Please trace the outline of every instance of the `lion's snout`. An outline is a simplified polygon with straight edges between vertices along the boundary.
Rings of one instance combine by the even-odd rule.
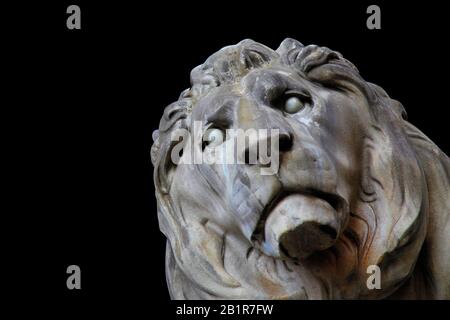
[[[313,195],[293,194],[282,199],[271,212],[266,221],[265,226],[265,242],[263,246],[268,254],[278,257],[287,258],[298,260],[306,258],[315,252],[324,250],[329,248],[334,244],[337,239],[341,229],[339,221],[338,212],[326,201]]]

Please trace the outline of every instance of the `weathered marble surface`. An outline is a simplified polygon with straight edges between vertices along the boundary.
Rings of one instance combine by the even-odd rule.
[[[421,132],[406,120],[406,113],[402,105],[389,97],[383,89],[362,79],[355,67],[340,54],[327,48],[311,45],[305,46],[293,39],[285,39],[276,51],[250,40],[245,40],[236,45],[223,48],[191,72],[191,88],[183,92],[178,100],[166,108],[158,130],[154,134],[154,144],[151,151],[160,227],[167,238],[166,271],[168,286],[172,299],[357,299],[404,298],[450,299],[450,162],[448,157]],[[171,133],[178,128],[190,129],[195,120],[208,122],[220,130],[228,128],[276,128],[280,130],[280,164],[278,174],[261,176],[258,165],[174,164],[170,159]],[[378,265],[381,271],[381,289],[369,289],[366,285],[369,265]],[[186,143],[197,153],[205,152],[202,146]],[[300,111],[296,100],[286,101],[293,96],[303,99]]]

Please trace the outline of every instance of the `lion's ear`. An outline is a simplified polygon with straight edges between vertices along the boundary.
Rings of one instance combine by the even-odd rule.
[[[390,99],[390,104],[397,114],[404,120],[408,120],[407,112],[406,111],[404,107],[399,101],[392,99]]]
[[[154,131],[153,135],[154,143],[151,149],[151,160],[155,168],[154,176],[156,187],[160,188],[160,192],[167,193],[169,190],[174,172],[177,166],[177,161],[172,160],[172,151],[176,148],[181,155],[185,139],[184,137],[187,131],[188,108],[190,104],[190,100],[186,99],[184,100],[178,101],[166,107],[158,130]],[[179,135],[182,133],[183,137]]]
[[[407,120],[407,113],[404,107],[400,102],[396,100],[391,98],[386,94],[386,95],[384,98],[392,112],[398,116],[396,117],[403,119],[403,120]]]
[[[402,120],[407,120],[407,113],[403,105],[398,101],[389,97],[389,96],[384,89],[379,86],[375,84],[371,83],[368,82],[368,84],[373,91],[379,97],[381,101],[385,102],[388,106],[398,117],[404,119]]]
[[[159,141],[152,146],[151,153],[152,162],[155,168],[154,176],[155,178],[155,185],[160,189],[162,193],[168,193],[171,184],[172,178],[176,165],[171,160],[170,156],[173,146],[169,140],[161,143]]]

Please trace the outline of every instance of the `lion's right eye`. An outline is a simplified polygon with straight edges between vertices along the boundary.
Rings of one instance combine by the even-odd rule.
[[[224,142],[225,136],[224,131],[218,128],[209,128],[211,129],[207,129],[203,136],[203,149],[207,146],[212,148],[217,146]]]

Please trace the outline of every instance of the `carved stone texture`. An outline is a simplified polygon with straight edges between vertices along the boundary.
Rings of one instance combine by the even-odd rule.
[[[171,298],[177,299],[450,299],[450,162],[448,157],[420,131],[406,120],[406,112],[399,102],[390,98],[383,89],[362,79],[356,68],[339,53],[316,45],[305,46],[293,39],[285,39],[275,51],[250,39],[218,51],[191,72],[191,88],[184,91],[178,100],[166,108],[159,127],[153,134],[154,142],[151,150],[160,229],[168,239],[166,251],[166,276]],[[202,121],[205,129],[279,129],[279,169],[275,175],[261,175],[259,164],[175,164],[171,159],[171,150],[177,145],[170,136],[178,129],[192,130],[195,121]],[[202,154],[206,149],[194,139],[194,134],[184,141],[183,158],[189,153]],[[381,281],[377,289],[367,285],[372,264],[379,267]]]

